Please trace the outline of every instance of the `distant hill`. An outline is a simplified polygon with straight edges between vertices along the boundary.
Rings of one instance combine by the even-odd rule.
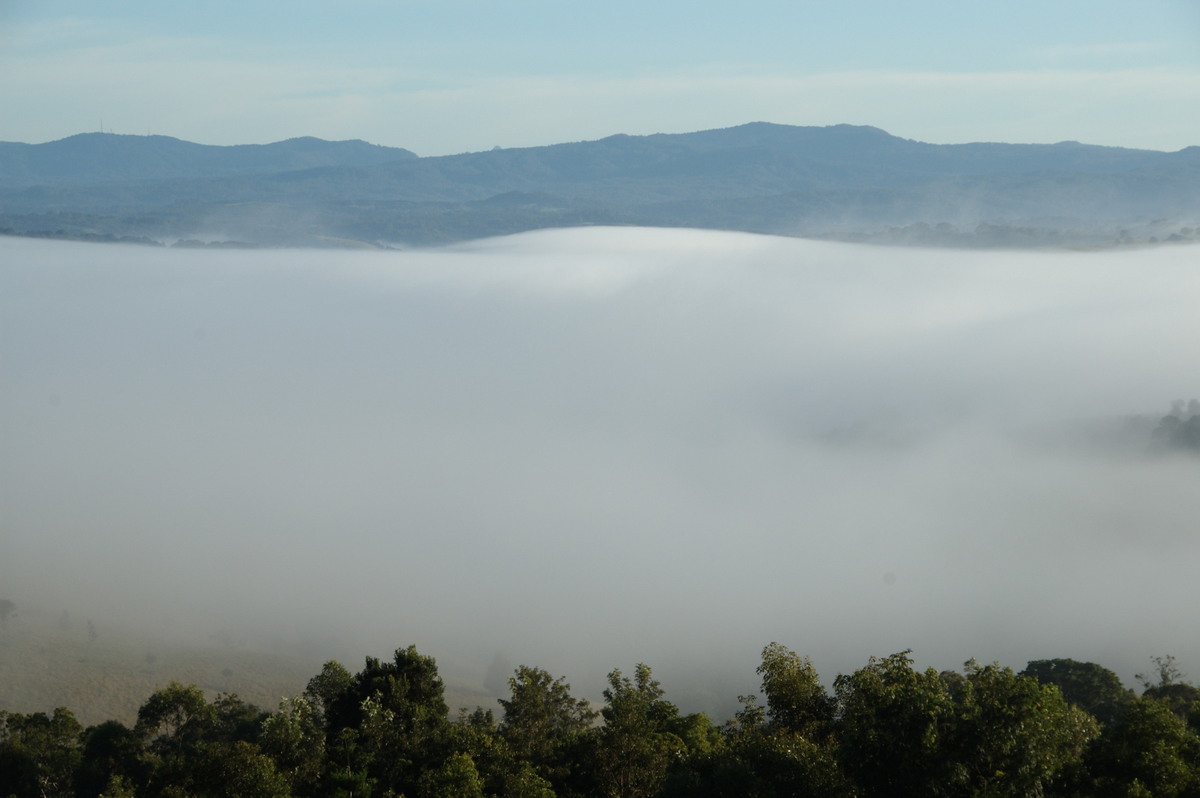
[[[0,227],[21,233],[243,241],[256,244],[315,244],[349,240],[375,244],[434,244],[546,227],[586,224],[625,224],[713,228],[759,232],[971,245],[1083,243],[1188,236],[1200,220],[1200,146],[1170,153],[1079,144],[931,144],[899,138],[871,126],[794,127],[760,122],[724,129],[682,134],[618,135],[594,141],[421,158],[406,150],[374,146],[361,141],[329,142],[306,138],[265,145],[210,147],[159,136],[82,135],[46,144],[0,144]]]
[[[261,145],[214,146],[197,144],[165,136],[145,136],[88,133],[42,144],[0,142],[0,185],[7,189],[44,185],[87,185],[173,179],[198,179],[266,174],[330,166],[372,166],[418,157],[408,150],[374,145],[358,140],[334,142],[308,137]]]

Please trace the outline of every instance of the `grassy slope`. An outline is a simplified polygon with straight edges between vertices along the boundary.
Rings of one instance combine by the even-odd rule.
[[[201,687],[211,698],[221,692],[233,693],[266,710],[275,710],[281,698],[299,693],[330,656],[262,652],[214,641],[211,645],[190,645],[128,632],[98,624],[95,639],[90,641],[86,620],[21,609],[0,628],[0,710],[15,712],[49,712],[60,705],[69,708],[85,726],[115,719],[130,725],[136,720],[137,709],[152,692],[174,680]],[[494,699],[475,686],[453,683],[447,686],[447,703],[453,708],[478,705],[498,709]],[[353,673],[362,661],[341,660]]]

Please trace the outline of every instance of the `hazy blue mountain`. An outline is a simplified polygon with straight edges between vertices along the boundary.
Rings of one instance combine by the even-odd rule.
[[[359,140],[332,142],[310,137],[296,138],[265,145],[212,146],[193,143],[166,136],[146,136],[86,133],[42,144],[0,142],[0,185],[9,188],[42,185],[86,185],[100,183],[170,179],[192,179],[281,172],[333,165],[370,166],[417,157],[408,150],[373,145]]]
[[[617,135],[592,141],[421,158],[404,149],[303,138],[267,145],[209,147],[168,138],[87,134],[41,145],[0,144],[0,226],[16,230],[176,238],[196,235],[267,243],[312,243],[311,237],[411,244],[430,244],[567,224],[630,224],[700,227],[805,235],[875,236],[899,226],[925,225],[964,244],[961,234],[987,224],[991,241],[997,228],[1068,232],[1070,240],[1103,240],[1145,233],[1156,223],[1163,235],[1195,225],[1200,217],[1200,146],[1170,153],[1063,142],[1055,144],[984,143],[937,145],[899,138],[876,128],[859,126],[803,127],[756,123],[685,134]],[[918,238],[931,236],[918,226]]]

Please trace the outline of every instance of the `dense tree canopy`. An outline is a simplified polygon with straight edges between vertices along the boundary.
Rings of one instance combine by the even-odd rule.
[[[1110,670],[1094,663],[1076,661],[1072,659],[1048,659],[1030,661],[1020,675],[1032,677],[1044,685],[1052,685],[1058,688],[1065,700],[1090,714],[1103,724],[1111,724],[1119,718],[1124,709],[1134,698],[1133,691],[1123,686],[1118,676]]]
[[[173,682],[146,698],[131,729],[114,720],[84,729],[67,708],[29,714],[0,712],[0,796],[409,796],[413,798],[547,798],[577,796],[725,798],[967,796],[1161,796],[1200,797],[1200,690],[1186,682],[1171,657],[1153,658],[1155,669],[1138,696],[1101,665],[1065,659],[1031,661],[1023,671],[971,661],[955,672],[916,668],[908,651],[872,659],[863,668],[835,677],[828,692],[809,659],[774,642],[763,649],[759,673],[765,706],[744,695],[742,711],[719,727],[703,714],[682,714],[648,665],[610,673],[599,712],[547,671],[522,664],[512,672],[500,720],[484,707],[449,718],[436,662],[410,645],[386,661],[368,657],[358,674],[329,661],[301,695],[286,699],[267,713],[227,693],[210,697],[194,686]]]

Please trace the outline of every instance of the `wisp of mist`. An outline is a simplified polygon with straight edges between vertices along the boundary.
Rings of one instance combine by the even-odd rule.
[[[885,249],[732,233],[590,228],[546,231],[429,251],[197,251],[0,238],[0,595],[176,634],[234,628],[245,640],[324,648],[351,666],[409,643],[477,681],[497,652],[512,663],[530,663],[571,679],[578,692],[596,696],[606,671],[644,660],[663,678],[669,697],[704,704],[703,691],[672,695],[672,682],[704,685],[721,676],[753,690],[758,650],[773,640],[810,656],[826,679],[864,664],[868,657],[912,648],[919,664],[953,669],[970,656],[1019,668],[1030,658],[1071,657],[1106,664],[1129,682],[1151,655],[1172,654],[1200,675],[1193,615],[1200,601],[1200,461],[1147,454],[1146,442],[1120,433],[1130,415],[1164,413],[1172,400],[1200,392],[1200,272],[1190,247],[1100,253],[965,252]]]

